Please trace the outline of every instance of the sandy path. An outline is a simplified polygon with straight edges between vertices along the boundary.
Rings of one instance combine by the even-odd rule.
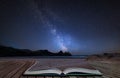
[[[29,67],[34,63],[34,60],[29,60],[17,59],[13,60],[12,58],[12,60],[7,59],[3,60],[0,60],[0,78],[18,78],[23,75],[21,74]]]

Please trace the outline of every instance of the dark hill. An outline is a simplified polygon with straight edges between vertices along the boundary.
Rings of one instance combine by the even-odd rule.
[[[68,52],[63,52],[61,51],[57,53],[54,53],[47,50],[42,50],[32,51],[28,49],[18,49],[11,47],[1,46],[0,44],[0,56],[70,56],[72,55]]]

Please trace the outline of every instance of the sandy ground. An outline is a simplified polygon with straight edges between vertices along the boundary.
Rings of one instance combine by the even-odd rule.
[[[106,78],[120,78],[120,61],[106,60],[99,61],[95,61],[91,60],[93,61],[89,61],[90,64],[101,72],[103,73],[103,77]]]
[[[24,71],[32,65],[33,65],[35,61],[31,59],[31,60],[26,59],[28,60],[20,59],[0,59],[0,78],[27,78],[22,75]]]
[[[35,64],[34,64],[30,70],[30,71],[34,71],[46,69],[53,68],[57,68],[61,70],[62,71],[63,71],[68,68],[77,67],[81,68],[94,69],[94,67],[93,67],[87,63],[84,59],[40,59],[38,60],[37,60]]]
[[[36,59],[14,59],[16,58],[12,59],[8,59],[9,58],[5,59],[0,59],[0,78],[42,78],[44,77],[34,76],[36,77],[31,76],[33,77],[29,76],[24,76],[22,75],[27,68],[28,68],[35,63]],[[103,77],[102,78],[120,78],[120,62],[118,61],[112,62],[114,61],[110,62],[112,61],[88,61],[89,65],[90,64],[97,69],[103,73]],[[69,77],[72,78],[100,78],[102,77]],[[74,60],[71,59],[71,62],[74,63]],[[62,61],[57,61],[57,58],[56,60],[57,62],[61,62],[62,64]],[[48,59],[49,62],[53,61],[51,59],[51,61]],[[43,59],[38,60],[37,58],[38,62],[39,61]],[[79,59],[78,62],[80,62]],[[48,77],[46,78],[51,78],[49,77]],[[56,78],[55,76],[54,78]]]

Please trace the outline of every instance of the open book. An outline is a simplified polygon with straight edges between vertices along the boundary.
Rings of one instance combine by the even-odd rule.
[[[77,60],[76,62],[74,61],[73,61],[74,63],[73,64],[71,60],[71,63],[70,60],[67,60],[63,62],[57,62],[55,61],[47,63],[48,62],[44,63],[46,62],[42,63],[44,62],[41,63],[37,62],[32,66],[24,72],[24,75],[32,75],[47,76],[45,75],[50,76],[102,76],[102,73],[95,69],[91,67],[87,64],[84,64],[86,63],[80,65],[80,62],[79,64]]]
[[[51,75],[56,76],[58,75],[59,76],[86,76],[84,75],[89,76],[87,75],[92,76],[102,76],[102,72],[101,74],[98,70],[94,70],[82,68],[68,68],[63,71],[61,71],[61,70],[56,68],[52,68],[52,69],[43,70],[35,71],[28,71],[30,70],[25,71],[24,75],[41,75],[42,76],[46,75],[53,76]]]

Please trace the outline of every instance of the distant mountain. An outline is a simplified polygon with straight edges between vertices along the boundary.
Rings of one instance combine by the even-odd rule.
[[[42,50],[32,51],[28,49],[18,49],[11,47],[1,46],[0,44],[0,56],[71,56],[71,53],[67,52],[63,52],[61,51],[57,53],[54,53],[47,50]]]
[[[119,60],[120,62],[120,50],[117,50],[113,51],[107,51],[101,54],[96,54],[88,56],[88,58],[86,59],[91,60],[109,60],[107,59],[112,60]]]

